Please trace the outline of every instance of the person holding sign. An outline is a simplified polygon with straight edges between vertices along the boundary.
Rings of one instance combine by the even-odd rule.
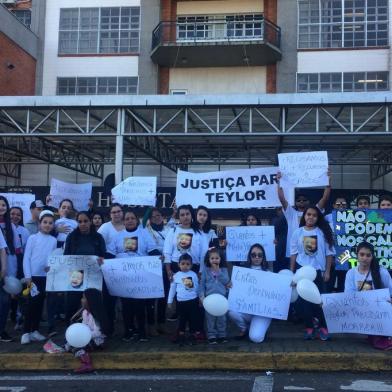
[[[74,210],[73,202],[69,199],[64,199],[60,202],[58,212],[60,217],[55,223],[55,228],[57,235],[57,247],[62,248],[66,240],[68,235],[78,226],[76,221],[70,217],[73,216]]]
[[[123,258],[141,256],[145,256],[148,254],[147,247],[147,235],[145,230],[140,223],[135,211],[131,209],[126,209],[124,217],[125,229],[117,233],[108,247],[108,252],[118,258]],[[145,315],[147,312],[148,325],[152,327],[154,324],[154,299],[143,299],[121,298],[124,327],[124,335],[123,340],[127,342],[135,338],[143,342],[148,341],[145,326]],[[137,330],[134,326],[134,318],[137,317]]]
[[[392,209],[392,197],[388,195],[381,195],[379,199],[378,206],[379,209]]]
[[[171,228],[175,227],[175,208],[173,211],[174,216],[165,224],[162,211],[157,208],[152,208],[147,211],[144,218],[148,219],[145,225],[147,244],[148,255],[152,256],[155,255],[163,255],[164,242],[167,235]],[[162,273],[163,279],[165,296],[157,300],[157,331],[153,327],[149,333],[153,336],[165,332],[165,322],[167,301],[166,301],[170,286],[170,282],[166,273],[166,269],[163,264],[163,269]]]
[[[98,256],[98,262],[102,262],[106,252],[106,246],[103,237],[95,231],[89,213],[86,211],[80,211],[76,217],[78,227],[68,235],[65,244],[64,255],[75,255]],[[65,299],[65,307],[66,321],[69,323],[72,317],[77,311],[79,308],[82,296],[82,292],[76,291],[67,291]],[[82,283],[83,276],[83,272],[79,271],[73,271],[71,277],[71,286],[75,288]]]
[[[320,292],[324,292],[325,283],[330,280],[331,267],[334,259],[335,252],[333,244],[333,236],[332,231],[318,207],[315,206],[306,208],[301,219],[299,228],[292,234],[290,251],[291,255],[290,262],[290,268],[293,273],[297,269],[306,265],[310,265],[316,269],[317,273],[315,282]],[[314,318],[319,319],[319,327],[318,334],[321,340],[328,340],[329,336],[324,316],[320,306],[299,298],[298,303],[298,307],[305,322],[305,334],[304,336],[306,340],[314,339],[316,332],[313,323]]]
[[[286,257],[290,258],[290,252],[291,238],[295,230],[298,229],[300,220],[305,210],[309,205],[309,201],[308,197],[303,194],[297,194],[295,200],[295,206],[293,207],[289,205],[285,197],[283,189],[280,185],[280,181],[283,175],[279,172],[277,174],[278,196],[283,208],[283,213],[287,221],[287,225],[288,227],[287,231],[286,250]],[[331,188],[329,184],[324,190],[323,196],[316,205],[318,209],[323,212],[326,206],[330,196]],[[330,173],[328,172],[329,182],[330,184],[331,180]]]
[[[255,244],[250,247],[247,258],[247,263],[242,267],[254,269],[252,270],[268,271],[268,263],[266,259],[266,254],[264,249],[261,244]],[[253,316],[250,314],[243,313],[232,310],[228,312],[230,317],[238,327],[240,331],[239,335],[234,338],[237,340],[242,340],[247,338],[252,320]],[[264,341],[266,333],[270,325],[272,318],[257,316],[259,323],[259,329],[257,332],[257,336],[253,336],[254,341],[260,343]]]
[[[115,236],[125,228],[123,220],[124,216],[123,210],[122,206],[118,203],[113,203],[110,207],[110,216],[111,220],[109,222],[103,223],[101,227],[97,231],[102,235],[105,241],[107,247],[113,240]]]
[[[357,267],[351,269],[347,272],[344,292],[353,292],[388,288],[392,298],[392,280],[387,270],[379,265],[377,258],[375,256],[374,248],[369,242],[361,242],[357,247],[357,257],[358,263]],[[388,337],[368,335],[368,342],[376,349],[385,350],[392,350],[392,342]]]
[[[39,217],[39,232],[30,236],[27,242],[23,260],[23,268],[26,285],[30,288],[24,323],[24,333],[21,338],[21,344],[27,344],[33,341],[41,341],[46,340],[44,336],[38,332],[46,293],[46,278],[48,267],[48,260],[51,253],[56,249],[57,243],[56,239],[51,235],[54,225],[54,213],[48,210],[43,210]]]

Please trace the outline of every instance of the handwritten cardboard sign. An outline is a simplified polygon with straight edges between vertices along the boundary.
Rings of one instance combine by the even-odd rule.
[[[47,274],[46,287],[46,291],[83,291],[89,288],[95,288],[102,291],[102,273],[99,265],[98,265],[96,256],[89,256],[73,255],[71,256],[51,255],[48,262],[49,270]]]
[[[279,168],[282,174],[282,178],[281,182],[282,186],[291,186],[304,188],[309,187],[325,186],[330,184],[327,173],[328,171],[328,157],[326,151],[317,151],[315,152],[288,153],[278,154]]]
[[[291,294],[291,277],[286,275],[277,274],[270,272],[239,267],[234,267],[232,273],[232,287],[229,294],[229,309],[238,312],[278,319],[287,320]]]
[[[277,184],[276,186],[278,168],[274,167],[261,167],[261,168],[201,173],[192,173],[179,170],[177,174],[176,205],[190,204],[194,207],[201,205],[211,208],[227,209],[260,207],[277,207],[281,206],[277,193]],[[285,188],[285,194],[290,204],[293,204],[294,196],[293,187]]]
[[[26,222],[30,220],[31,219],[30,204],[35,200],[35,196],[34,194],[24,193],[0,193],[0,195],[6,197],[9,203],[10,208],[11,207],[18,207],[22,208],[23,212],[23,221]]]
[[[77,184],[64,182],[53,178],[51,182],[50,192],[51,198],[49,205],[58,208],[60,203],[63,199],[69,199],[73,202],[74,208],[78,211],[88,210],[88,202],[91,197],[92,189],[92,183]]]
[[[275,249],[274,238],[275,240],[274,226],[240,226],[238,227],[226,227],[226,236],[227,244],[226,253],[227,261],[246,261],[249,250],[251,246],[257,243],[262,245],[266,253],[266,257],[267,261],[275,261]]]
[[[123,181],[111,190],[112,196],[112,201],[122,204],[129,205],[155,206],[156,202],[157,177],[129,177]]]
[[[102,270],[109,293],[113,296],[125,298],[160,298],[164,296],[163,280],[162,275],[162,263],[159,257],[155,256],[145,256],[141,257],[121,258],[106,260],[102,266]]]
[[[388,336],[392,336],[392,305],[386,300],[390,299],[390,294],[388,289],[343,293],[325,294],[322,295],[323,309],[329,332],[332,333],[351,333],[375,335]]]

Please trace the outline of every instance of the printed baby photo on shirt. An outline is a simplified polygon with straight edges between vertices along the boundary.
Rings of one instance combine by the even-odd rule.
[[[192,244],[192,240],[193,234],[189,233],[179,233],[177,237],[177,249],[181,252],[185,252],[190,249]]]
[[[138,237],[127,237],[129,238],[124,238],[123,242],[123,246],[126,252],[127,251],[136,252],[138,249]]]
[[[83,285],[84,281],[84,271],[82,270],[72,270],[70,271],[69,272],[69,288],[74,289],[81,289]]]
[[[303,239],[303,245],[305,254],[309,255],[310,256],[314,256],[317,252],[318,249],[317,236],[304,236]]]
[[[192,289],[194,287],[194,283],[193,282],[192,277],[185,277],[181,279],[183,280],[182,281],[184,285],[186,288],[187,289]]]
[[[357,289],[361,291],[368,291],[373,289],[373,284],[372,280],[368,280],[364,281],[357,281]]]

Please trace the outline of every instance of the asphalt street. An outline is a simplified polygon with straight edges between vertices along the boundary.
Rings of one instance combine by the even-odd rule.
[[[177,373],[165,372],[118,372],[114,373],[102,372],[79,376],[63,373],[2,373],[0,377],[0,391],[21,392],[40,392],[44,391],[69,392],[91,392],[95,391],[110,392],[130,391],[135,392],[216,392],[220,391],[229,392],[310,391],[328,392],[333,391],[364,391],[371,392],[392,391],[392,373],[380,373],[376,374],[356,373],[271,373],[267,371],[263,373],[209,372],[181,372]]]

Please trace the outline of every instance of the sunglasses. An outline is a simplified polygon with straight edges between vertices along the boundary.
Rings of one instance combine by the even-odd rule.
[[[263,257],[263,253],[251,253],[251,257],[257,257],[262,258]]]

